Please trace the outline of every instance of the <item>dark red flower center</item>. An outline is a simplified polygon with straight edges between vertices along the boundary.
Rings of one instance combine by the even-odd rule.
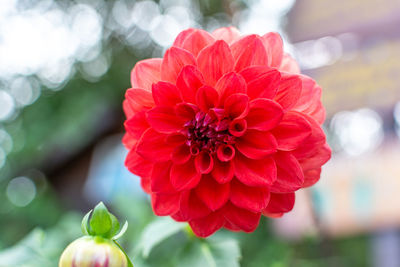
[[[234,144],[235,136],[231,135],[229,131],[230,120],[227,118],[219,119],[213,118],[208,114],[201,111],[198,111],[195,116],[195,118],[185,123],[185,132],[187,136],[187,144],[190,148],[191,154],[196,156],[200,151],[205,150],[210,153],[215,153],[220,145],[229,145]]]

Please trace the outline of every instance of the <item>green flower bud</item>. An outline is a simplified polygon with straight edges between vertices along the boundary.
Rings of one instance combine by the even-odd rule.
[[[103,238],[98,236],[84,236],[71,243],[64,251],[61,256],[59,263],[59,267],[127,267],[128,265],[127,257],[124,253],[112,240]]]
[[[120,230],[120,225],[116,217],[108,211],[108,210],[101,201],[95,208],[87,213],[82,220],[81,227],[82,231],[85,236],[78,239],[73,242],[65,249],[60,258],[59,267],[133,267],[132,263],[124,251],[122,247],[115,241],[124,234],[128,226],[127,221]]]

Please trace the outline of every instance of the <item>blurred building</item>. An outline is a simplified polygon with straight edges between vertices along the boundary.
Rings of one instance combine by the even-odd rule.
[[[288,234],[284,230],[290,226],[292,237],[305,232],[316,232],[315,223],[326,234],[338,236],[400,227],[400,167],[398,163],[400,159],[399,125],[400,93],[400,48],[400,0],[343,0],[334,2],[326,0],[298,0],[288,14],[286,29],[303,72],[317,80],[323,89],[323,99],[327,112],[326,130],[328,134],[328,139],[334,151],[332,159],[323,169],[321,181],[310,192],[302,193],[293,213],[282,219],[287,225],[278,223],[281,232]],[[306,220],[314,213],[316,221]],[[304,222],[292,225],[289,221]]]

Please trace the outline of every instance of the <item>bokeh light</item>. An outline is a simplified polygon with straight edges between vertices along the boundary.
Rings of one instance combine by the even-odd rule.
[[[347,154],[353,156],[357,156],[376,149],[382,141],[384,136],[383,129],[383,122],[378,113],[370,109],[365,108],[354,111],[345,111],[337,113],[332,119],[330,126],[333,131],[335,136],[337,139],[341,149]]]
[[[19,207],[24,207],[28,205],[28,204],[32,202],[36,195],[36,187],[32,180],[27,177],[21,176],[22,177],[17,177],[11,180],[8,185],[6,191],[7,196],[10,202],[16,206]]]

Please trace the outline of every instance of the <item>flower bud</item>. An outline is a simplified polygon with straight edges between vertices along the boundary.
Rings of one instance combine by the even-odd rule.
[[[127,267],[128,265],[127,258],[123,251],[111,240],[96,236],[84,236],[71,243],[64,251],[61,256],[59,263],[59,267]]]

